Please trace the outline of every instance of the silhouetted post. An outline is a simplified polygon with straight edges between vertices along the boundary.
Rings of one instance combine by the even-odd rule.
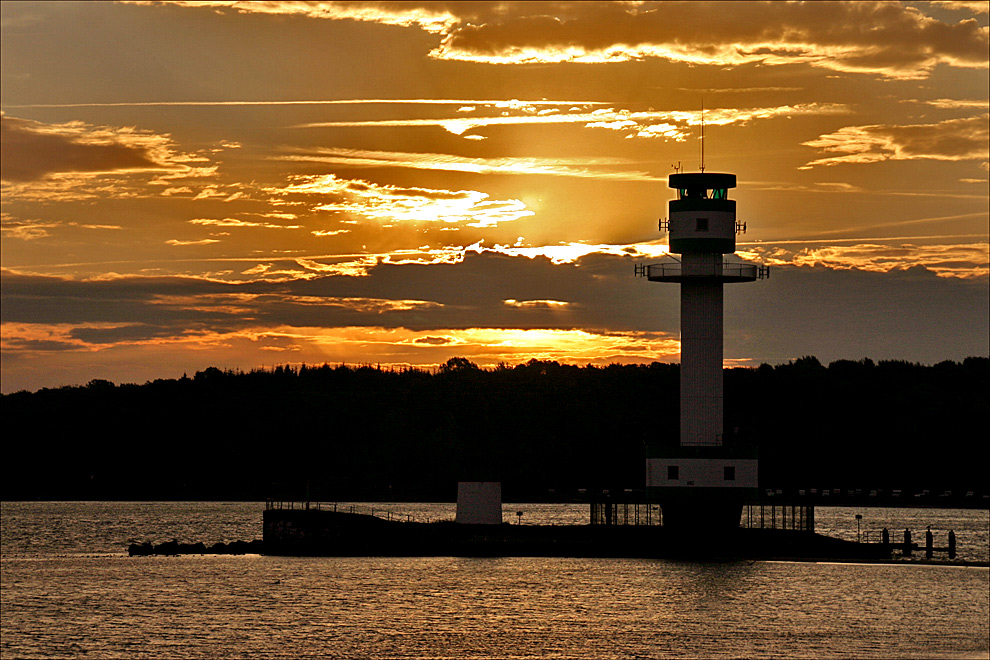
[[[904,534],[904,543],[902,553],[902,555],[908,557],[912,556],[912,537],[911,533],[909,529],[905,529]]]
[[[861,521],[863,516],[860,514],[855,514],[855,518],[857,522],[857,543],[861,542]]]
[[[926,558],[931,559],[933,555],[933,535],[929,526],[926,532]]]
[[[881,534],[881,541],[884,546],[889,546],[890,540],[889,532],[887,528],[883,528]]]
[[[956,559],[956,539],[954,531],[950,530],[948,534],[948,553],[949,559]]]

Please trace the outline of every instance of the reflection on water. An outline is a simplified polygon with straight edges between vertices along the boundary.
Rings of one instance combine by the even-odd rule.
[[[807,658],[929,658],[988,657],[988,569],[917,565],[879,565],[752,562],[707,563],[645,560],[550,558],[292,558],[249,556],[126,557],[121,553],[129,540],[249,540],[260,535],[260,504],[3,504],[0,654],[1,658],[233,658],[701,658],[724,657]],[[524,520],[535,518],[540,507],[523,504]],[[973,525],[985,524],[986,512],[974,512]]]

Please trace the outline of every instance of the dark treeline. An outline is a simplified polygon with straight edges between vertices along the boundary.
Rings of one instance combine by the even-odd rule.
[[[305,498],[324,500],[404,499],[430,501],[453,499],[457,480],[501,480],[507,500],[566,497],[583,488],[642,488],[646,444],[677,445],[679,365],[655,363],[649,365],[571,366],[536,360],[516,366],[482,370],[464,358],[453,358],[435,372],[338,366],[286,367],[242,373],[209,368],[190,377],[123,386],[96,379],[85,386],[13,393],[0,398],[7,437],[3,466],[2,499],[224,499]],[[897,361],[837,361],[826,366],[810,356],[784,365],[725,370],[726,441],[759,445],[761,487],[968,490],[984,490],[989,358],[975,358],[926,366]]]

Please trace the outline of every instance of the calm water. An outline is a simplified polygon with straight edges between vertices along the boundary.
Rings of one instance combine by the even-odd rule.
[[[555,558],[286,558],[255,556],[126,557],[129,541],[223,541],[260,539],[262,505],[239,503],[3,503],[0,548],[0,658],[835,658],[990,658],[990,570],[983,568],[905,563],[889,565],[746,562],[719,563]],[[917,540],[931,524],[938,546],[949,528],[959,536],[961,558],[985,562],[989,553],[987,511],[819,508],[819,531],[855,539],[855,513],[863,515],[861,530],[913,528]],[[585,522],[586,508],[539,505],[506,505],[506,519],[515,521],[520,509],[523,523]],[[453,516],[453,505],[373,505],[421,519]]]

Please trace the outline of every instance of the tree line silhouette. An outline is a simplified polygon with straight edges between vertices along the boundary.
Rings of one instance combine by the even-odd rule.
[[[465,358],[453,358],[434,371],[363,366],[285,366],[246,372],[208,368],[191,377],[121,385],[98,379],[84,385],[0,396],[7,439],[1,489],[3,499],[183,499],[452,500],[460,480],[502,480],[506,500],[570,499],[581,489],[642,488],[647,445],[677,446],[679,365],[659,363],[635,365],[575,366],[540,360],[483,370]],[[990,360],[980,356],[928,366],[899,361],[843,360],[824,365],[812,356],[780,365],[725,369],[726,442],[753,444],[759,447],[761,489],[829,488],[983,490]]]

